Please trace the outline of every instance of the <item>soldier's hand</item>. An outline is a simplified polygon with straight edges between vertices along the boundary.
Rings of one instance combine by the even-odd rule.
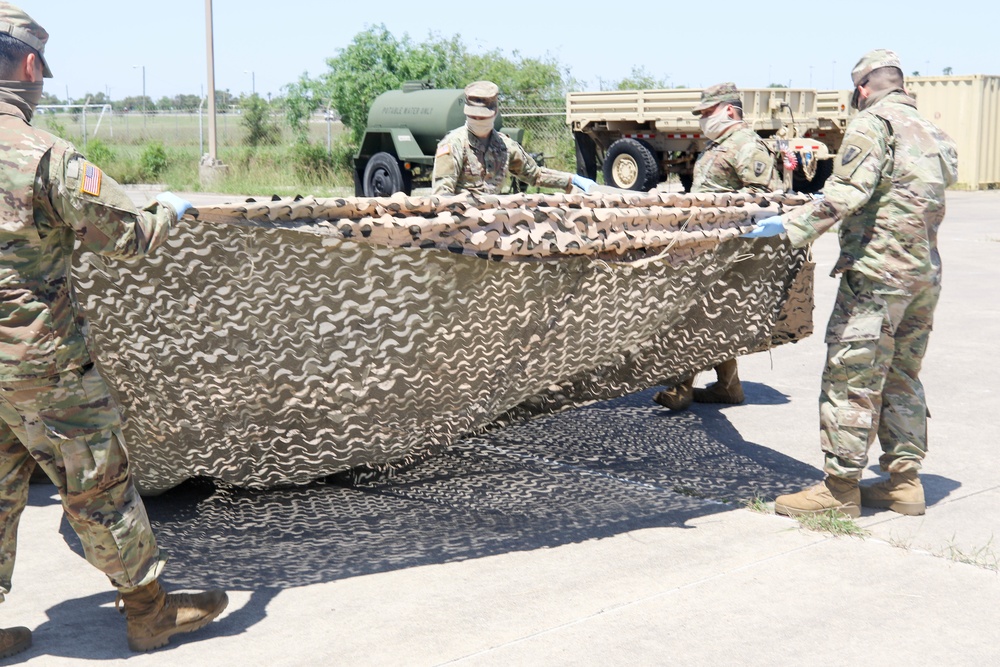
[[[776,236],[785,232],[785,226],[780,216],[772,216],[756,222],[754,229],[749,232],[742,234],[742,238],[759,238]]]
[[[591,188],[597,184],[596,182],[588,178],[574,174],[572,177],[572,184],[585,192],[589,192]]]
[[[163,192],[156,196],[156,201],[161,204],[170,207],[175,213],[178,220],[182,217],[188,209],[192,208],[192,204],[171,192]]]

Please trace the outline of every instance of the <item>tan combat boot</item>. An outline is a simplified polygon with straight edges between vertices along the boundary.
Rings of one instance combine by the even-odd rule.
[[[674,386],[656,393],[653,397],[654,402],[669,409],[677,411],[682,411],[688,409],[692,402],[694,377],[693,375]]]
[[[923,488],[916,470],[899,473],[890,473],[890,479],[860,487],[861,501],[863,506],[872,508],[889,509],[901,514],[915,516],[924,514],[926,506]]]
[[[197,630],[208,624],[226,608],[228,601],[226,593],[220,590],[213,590],[195,594],[175,594],[167,595],[157,581],[153,582],[132,592],[118,594],[124,608],[119,610],[126,616],[128,645],[132,651],[145,651],[165,646],[173,635]]]
[[[794,516],[810,514],[819,514],[832,510],[850,518],[860,517],[860,493],[857,480],[828,476],[823,482],[794,494],[778,496],[775,501],[775,513],[789,516]]]
[[[30,630],[24,627],[13,627],[15,628],[0,629],[0,658],[5,658],[24,651],[32,645],[32,638]]]
[[[694,388],[693,393],[693,401],[701,403],[734,404],[741,404],[744,400],[744,394],[738,374],[738,365],[736,359],[731,359],[716,366],[715,370],[719,380],[705,388]]]

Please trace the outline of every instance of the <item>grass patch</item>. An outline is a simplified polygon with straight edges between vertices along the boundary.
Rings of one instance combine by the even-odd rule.
[[[984,546],[967,550],[960,547],[954,543],[954,536],[951,542],[947,545],[941,555],[946,558],[955,562],[959,562],[994,571],[1000,571],[1000,559],[992,546],[993,538]]]
[[[864,537],[868,535],[868,531],[861,527],[852,519],[848,518],[833,510],[830,510],[822,513],[801,515],[794,517],[802,527],[815,532],[826,532],[837,536]]]
[[[753,497],[744,503],[744,508],[750,511],[763,514],[771,514],[772,510],[767,500],[755,493]]]

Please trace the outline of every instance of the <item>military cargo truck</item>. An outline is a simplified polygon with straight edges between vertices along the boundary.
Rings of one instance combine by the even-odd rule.
[[[377,97],[370,107],[366,131],[354,160],[355,195],[360,196],[387,196],[397,192],[411,193],[414,187],[430,186],[437,143],[450,131],[464,124],[464,89],[435,89],[425,82],[408,82],[399,90],[388,91]],[[493,127],[521,143],[523,130],[512,128],[502,128],[502,115],[498,113]]]
[[[673,173],[678,175],[685,191],[691,188],[694,162],[710,141],[700,133],[698,118],[690,113],[700,100],[701,89],[661,89],[588,92],[570,92],[566,99],[566,121],[573,133],[576,144],[578,173],[594,179],[600,167],[606,184],[621,188],[643,191],[655,187]],[[846,126],[852,114],[849,91],[819,91],[811,89],[765,88],[741,90],[744,118],[774,151],[785,182],[785,188],[805,192],[817,192],[832,172],[832,158],[840,146]]]

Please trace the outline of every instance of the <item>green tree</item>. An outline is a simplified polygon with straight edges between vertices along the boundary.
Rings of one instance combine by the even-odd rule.
[[[613,87],[618,90],[651,89],[661,89],[669,87],[666,80],[657,78],[642,67],[633,66],[630,75],[617,82]]]
[[[298,81],[286,87],[285,109],[290,124],[301,137],[305,136],[305,124],[311,114],[327,106],[336,110],[356,143],[364,133],[369,108],[377,96],[410,80],[426,80],[438,88],[459,88],[476,79],[490,79],[499,85],[503,104],[523,104],[561,98],[566,89],[560,65],[552,58],[523,58],[516,51],[510,59],[497,50],[471,55],[459,36],[444,38],[431,34],[425,42],[415,43],[406,35],[399,40],[383,25],[377,25],[357,34],[349,45],[327,60],[328,70],[314,79],[303,73]]]
[[[948,76],[952,75],[953,71],[952,67],[948,66],[943,68],[942,73],[943,75]]]
[[[259,95],[253,94],[243,100],[241,104],[242,110],[241,123],[247,131],[246,141],[250,146],[273,145],[277,144],[280,134],[280,130],[270,115],[270,108]]]
[[[173,96],[172,105],[175,109],[186,111],[197,111],[202,104],[202,99],[200,96],[191,94],[181,94]]]
[[[148,111],[154,111],[156,107],[152,99],[147,96],[129,96],[117,102],[115,106],[120,109],[141,112],[144,108]]]

